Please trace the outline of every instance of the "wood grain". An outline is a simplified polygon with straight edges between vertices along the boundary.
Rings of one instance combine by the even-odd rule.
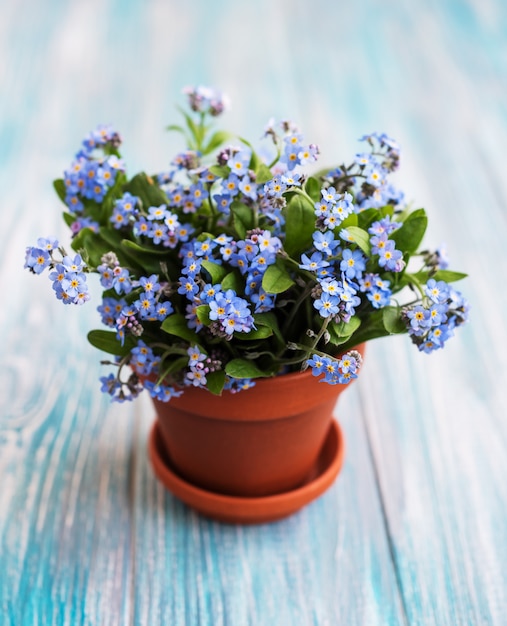
[[[0,188],[2,192],[0,242],[1,329],[0,374],[0,625],[253,625],[504,625],[507,606],[507,442],[506,409],[507,361],[505,228],[507,224],[504,147],[507,143],[507,7],[501,0],[361,3],[302,2],[163,1],[43,2],[5,0],[0,6]],[[429,245],[445,242],[455,266],[471,273],[462,287],[472,303],[472,321],[440,354],[420,355],[403,336],[372,343],[360,381],[341,398],[337,413],[347,438],[347,463],[335,486],[321,498],[287,521],[255,527],[225,526],[200,517],[162,490],[147,462],[146,439],[154,414],[147,397],[129,406],[111,406],[99,392],[100,356],[85,342],[86,331],[97,325],[96,301],[72,311],[56,302],[46,279],[30,276],[22,267],[25,247],[44,235],[67,236],[50,183],[66,167],[82,136],[99,122],[112,122],[122,132],[129,172],[163,170],[180,143],[162,129],[175,119],[181,87],[196,83],[213,84],[229,93],[234,105],[223,124],[255,141],[270,116],[296,119],[308,140],[320,143],[322,166],[358,152],[357,137],[376,128],[397,137],[404,149],[398,181],[410,199],[430,212]]]

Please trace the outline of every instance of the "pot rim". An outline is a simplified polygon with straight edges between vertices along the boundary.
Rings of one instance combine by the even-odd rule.
[[[219,396],[199,387],[185,387],[182,396],[172,398],[167,404],[155,399],[154,403],[160,416],[173,408],[178,411],[182,411],[204,419],[209,419],[238,422],[255,422],[286,419],[313,409],[317,406],[337,401],[338,397],[351,383],[331,385],[319,381],[309,368],[306,372],[294,372],[277,376],[255,379],[255,386],[236,393],[226,390]],[[364,343],[355,348],[364,355]]]
[[[207,517],[228,523],[255,524],[271,522],[291,515],[318,497],[331,486],[342,467],[345,453],[345,444],[342,430],[337,420],[332,420],[319,458],[328,455],[318,473],[302,485],[278,494],[257,497],[243,496],[234,496],[217,493],[204,489],[185,480],[176,473],[161,453],[160,428],[156,422],[152,427],[148,440],[149,454],[153,469],[157,477],[171,493],[188,505]]]

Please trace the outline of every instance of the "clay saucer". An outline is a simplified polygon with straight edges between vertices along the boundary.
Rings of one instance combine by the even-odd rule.
[[[303,485],[286,492],[263,497],[239,497],[212,492],[195,486],[181,478],[172,468],[170,459],[165,451],[157,422],[153,425],[149,438],[148,446],[150,459],[156,475],[171,493],[189,506],[205,516],[224,522],[232,523],[251,524],[270,522],[286,517],[295,512],[321,495],[333,483],[343,464],[344,452],[344,438],[339,424],[333,419],[321,452],[311,473]]]

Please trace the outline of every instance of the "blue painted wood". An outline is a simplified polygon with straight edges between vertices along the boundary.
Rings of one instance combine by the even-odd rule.
[[[0,187],[2,194],[0,241],[1,329],[0,380],[0,624],[147,624],[280,625],[504,624],[507,605],[507,528],[505,385],[507,375],[504,277],[507,273],[504,249],[506,183],[503,148],[507,143],[506,58],[507,7],[502,1],[418,3],[396,0],[385,3],[272,2],[238,3],[230,0],[175,2],[34,2],[6,0],[0,4]],[[166,493],[153,476],[146,457],[146,438],[154,414],[147,398],[132,406],[110,407],[98,391],[99,357],[85,342],[85,331],[98,323],[93,303],[74,311],[55,302],[47,281],[22,271],[24,247],[41,235],[67,236],[49,183],[67,164],[83,134],[99,121],[113,122],[124,135],[124,153],[130,169],[162,170],[180,143],[161,129],[174,118],[181,86],[200,82],[214,84],[230,93],[234,106],[223,123],[255,140],[271,115],[298,120],[307,138],[320,144],[323,166],[356,153],[358,136],[373,129],[386,130],[404,145],[400,186],[430,213],[429,244],[438,245],[444,238],[454,263],[472,274],[463,287],[472,302],[472,321],[441,354],[420,355],[400,336],[371,344],[361,380],[341,398],[338,413],[347,438],[347,462],[339,481],[320,499],[287,521],[252,528],[223,525],[200,518]]]

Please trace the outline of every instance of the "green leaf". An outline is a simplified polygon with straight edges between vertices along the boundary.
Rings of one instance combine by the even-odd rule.
[[[233,215],[233,221],[235,229],[240,238],[244,239],[247,231],[253,229],[253,212],[248,206],[238,201],[234,201],[230,208]]]
[[[273,294],[278,294],[286,291],[295,284],[281,259],[277,259],[275,263],[269,266],[265,272],[262,281],[262,287],[266,293]]]
[[[180,107],[178,107],[179,111],[181,112],[184,117],[185,121],[193,139],[195,140],[195,144],[191,148],[197,148],[197,146],[200,142],[201,134],[197,126],[191,117]]]
[[[63,212],[62,215],[66,225],[70,227],[74,222],[76,219],[76,215],[73,214],[68,212]]]
[[[390,334],[385,327],[383,317],[383,312],[381,309],[372,312],[366,319],[364,319],[361,325],[355,333],[340,346],[345,351],[354,347],[364,342],[374,339],[387,336]]]
[[[145,210],[152,206],[156,207],[168,203],[168,198],[164,191],[155,183],[153,179],[143,172],[134,176],[129,182],[124,185],[124,190],[139,198],[140,199]]]
[[[121,233],[115,229],[108,227],[101,227],[99,230],[99,236],[109,245],[108,250],[116,252],[121,265],[125,266],[129,266],[140,271],[146,270],[149,268],[144,264],[146,257],[137,249],[133,248],[131,249],[124,245],[123,244],[124,239]],[[153,271],[160,272],[160,267],[159,263],[157,260],[157,268]],[[149,260],[154,257],[149,256]]]
[[[269,377],[271,373],[266,373],[258,368],[253,362],[245,359],[237,358],[230,361],[226,364],[225,371],[227,374],[233,378],[254,378]]]
[[[187,326],[187,322],[183,314],[176,313],[169,316],[162,322],[161,326],[162,330],[169,334],[176,336],[192,344],[200,344],[197,334]]]
[[[213,284],[220,283],[224,277],[227,273],[227,269],[222,265],[210,261],[202,260],[202,266],[209,274],[211,278],[211,281]]]
[[[255,170],[256,176],[256,183],[260,185],[265,183],[273,178],[273,174],[267,165],[260,161]]]
[[[382,216],[379,210],[375,208],[369,208],[357,214],[358,218],[358,226],[366,231],[373,221],[379,220]]]
[[[253,340],[264,339],[273,335],[273,331],[267,326],[260,325],[257,329],[252,329],[249,333],[235,332],[234,334],[234,338],[240,340],[249,341]]]
[[[124,356],[130,353],[131,349],[136,346],[136,341],[130,336],[126,336],[123,347],[120,342],[116,337],[116,333],[111,331],[99,330],[93,330],[88,333],[87,337],[90,344],[96,348],[105,352],[118,356]]]
[[[66,187],[63,179],[58,179],[53,181],[53,186],[57,194],[61,201],[65,204],[65,200],[67,193]]]
[[[276,315],[272,312],[266,312],[264,313],[258,313],[253,315],[254,319],[257,326],[263,325],[269,327],[281,343],[285,344],[285,339],[282,334],[279,327],[278,322]]]
[[[209,166],[209,171],[215,176],[219,178],[226,178],[230,175],[231,169],[227,166],[222,166],[214,165],[210,167]]]
[[[339,225],[340,230],[344,228],[347,229],[352,226],[358,226],[359,224],[359,218],[358,214],[353,213],[350,215],[341,222],[340,227]],[[362,225],[361,228],[363,227]]]
[[[208,144],[204,147],[202,151],[204,155],[208,154],[216,149],[230,138],[231,134],[225,131],[221,131],[219,130],[214,133],[210,138]]]
[[[361,321],[359,317],[351,317],[348,323],[342,322],[337,324],[333,323],[331,325],[338,336],[343,337],[348,337],[352,335],[359,327],[361,325]]]
[[[313,205],[305,198],[298,194],[294,194],[289,201],[285,210],[285,216],[286,222],[285,226],[286,232],[286,238],[284,247],[288,254],[293,257],[297,256],[311,248],[313,242],[312,235],[315,230],[315,215]]]
[[[368,256],[372,255],[371,254],[371,248],[369,240],[370,237],[367,231],[366,231],[361,228],[353,226],[347,227],[347,232],[348,232],[352,241],[356,243],[361,250]]]
[[[467,277],[467,273],[456,272],[448,270],[439,270],[433,273],[429,269],[412,274],[405,273],[403,279],[404,277],[403,286],[413,282],[412,278],[420,283],[424,284],[431,278],[437,280],[441,280],[447,283],[455,282],[463,279]]]
[[[244,287],[244,282],[239,272],[237,271],[232,271],[225,276],[221,282],[222,289],[225,291],[229,289],[233,289],[237,294],[243,293]]]
[[[184,135],[186,135],[186,130],[185,132],[184,128],[179,125],[173,124],[172,124],[166,127],[167,132],[168,131],[175,131],[180,133]]]
[[[426,229],[428,220],[424,209],[419,209],[410,213],[400,228],[390,235],[390,239],[395,242],[396,248],[409,255],[416,252],[424,236]]]
[[[390,216],[391,218],[394,213],[394,206],[390,205],[385,205],[379,209],[380,213],[381,213],[382,217]]]
[[[164,367],[161,373],[162,380],[168,375],[174,372],[179,371],[185,368],[188,364],[189,359],[188,356],[182,356],[173,360],[166,366],[166,360],[164,360]]]
[[[161,261],[166,264],[169,274],[176,275],[177,271],[174,269],[174,265],[167,260],[167,251],[155,250],[147,248],[127,239],[122,239],[120,247],[113,248],[119,256],[122,251],[128,258],[128,264],[133,267],[137,267],[142,274],[151,273],[159,274],[161,271]]]
[[[155,249],[150,248],[139,244],[135,242],[128,239],[122,239],[120,245],[136,252],[160,257],[167,256],[167,250]]]
[[[447,270],[439,270],[432,276],[436,281],[440,280],[444,281],[448,283],[455,282],[463,279],[469,276],[465,273],[463,273]]]
[[[394,306],[387,306],[382,309],[383,322],[384,326],[389,333],[392,334],[402,333],[402,332],[406,331],[406,326],[401,318],[401,312],[400,307]]]
[[[321,198],[321,185],[318,180],[314,177],[309,177],[305,185],[305,190],[307,194],[311,197],[314,202],[318,202]]]
[[[210,306],[208,305],[201,305],[197,307],[196,308],[196,314],[198,319],[200,323],[206,325],[204,326],[208,326],[210,325],[212,320],[209,318]]]
[[[357,330],[361,324],[361,320],[357,317],[352,317],[348,323],[343,322],[339,323],[332,323],[328,325],[328,329],[330,337],[330,342],[334,345],[340,345],[348,341],[350,338]]]
[[[85,251],[86,262],[93,267],[97,267],[101,262],[101,257],[107,252],[111,251],[111,247],[109,243],[102,238],[100,234],[96,233],[89,228],[83,228],[72,241],[71,246],[76,252]]]
[[[215,395],[221,395],[225,382],[225,372],[222,370],[217,370],[206,375],[207,383],[206,385],[209,391]]]

